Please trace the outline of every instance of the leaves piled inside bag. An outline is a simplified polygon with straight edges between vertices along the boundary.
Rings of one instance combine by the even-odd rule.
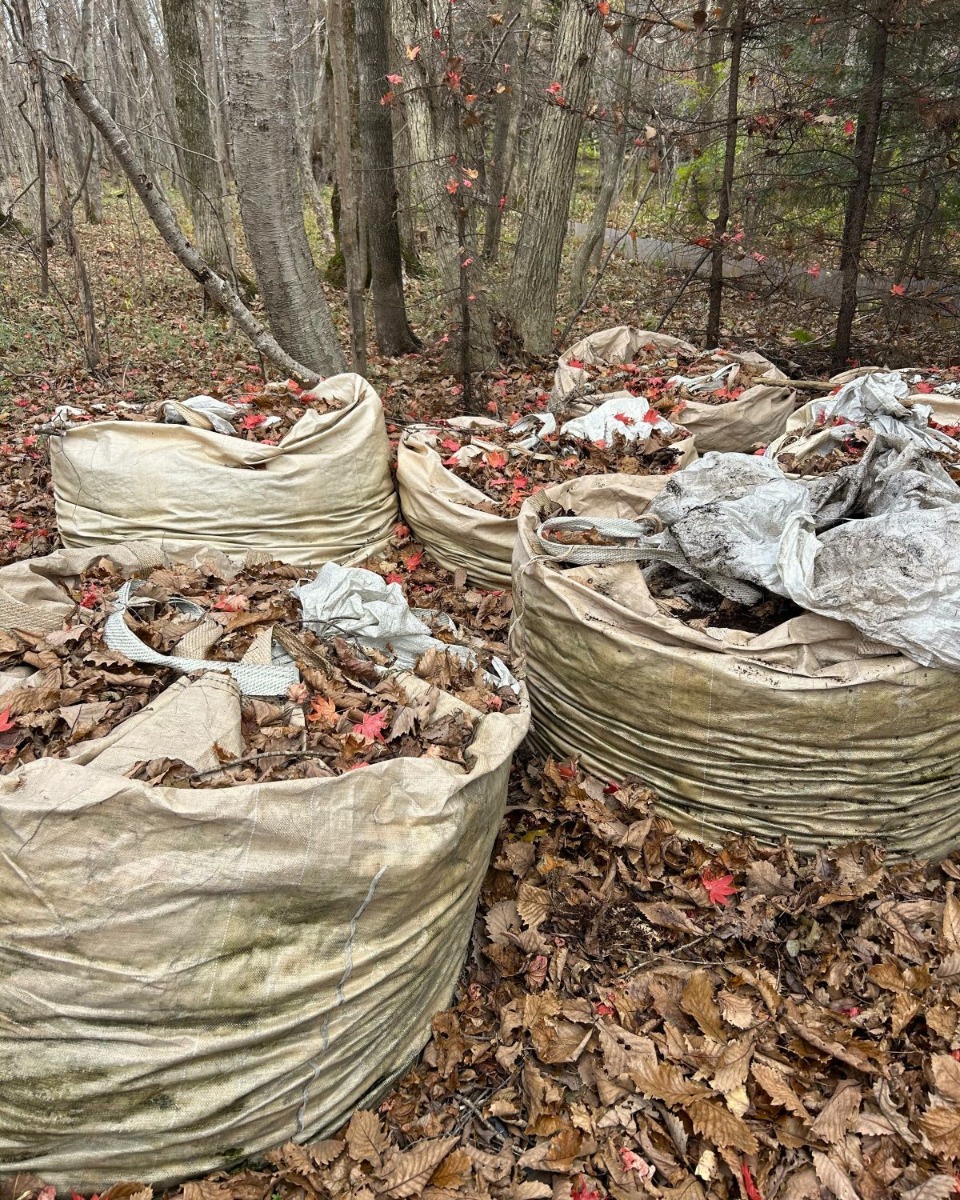
[[[214,786],[275,779],[325,777],[397,757],[435,757],[465,765],[475,723],[462,709],[437,716],[438,692],[448,692],[480,712],[516,710],[517,695],[506,668],[489,675],[495,657],[476,634],[469,653],[457,644],[459,629],[449,618],[435,611],[410,615],[396,576],[387,582],[372,572],[326,567],[349,601],[357,580],[400,620],[395,632],[363,648],[351,634],[362,634],[337,616],[305,629],[300,591],[301,568],[278,563],[242,568],[219,554],[189,563],[175,562],[135,574],[105,556],[92,564],[70,592],[76,606],[65,627],[45,634],[17,630],[0,634],[0,665],[7,685],[0,701],[0,769],[5,773],[42,757],[69,757],[79,743],[105,736],[145,706],[180,675],[246,664],[247,671],[282,661],[290,671],[282,693],[245,695],[242,710],[243,753],[222,753],[222,768],[200,772],[172,759],[144,762],[132,777],[153,783]],[[415,694],[388,669],[398,664],[429,685]],[[407,652],[398,663],[391,636]],[[418,565],[423,552],[413,548],[408,559]]]
[[[492,422],[453,425],[431,432],[430,440],[449,470],[488,498],[475,507],[500,516],[515,516],[526,498],[548,485],[588,474],[664,475],[674,472],[686,461],[692,447],[688,430],[663,418],[648,402],[623,392],[586,414],[534,414],[506,426]]]

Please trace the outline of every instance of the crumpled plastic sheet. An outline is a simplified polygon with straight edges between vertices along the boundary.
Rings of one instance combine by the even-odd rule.
[[[580,416],[568,420],[559,429],[561,439],[570,438],[582,441],[612,441],[615,434],[621,435],[628,443],[648,440],[654,428],[673,436],[678,427],[654,411],[646,400],[624,391],[612,394],[607,400]],[[512,444],[510,450],[536,451],[544,447],[544,440],[557,432],[557,420],[553,412],[527,414],[511,427]],[[462,465],[483,454],[485,450],[502,448],[493,443],[475,441],[463,447],[451,456]],[[651,422],[648,415],[652,413],[657,419]]]
[[[545,552],[556,559],[578,563],[665,562],[737,602],[754,603],[763,589],[788,598],[809,611],[848,622],[872,640],[897,648],[922,665],[960,670],[960,490],[919,439],[905,443],[899,433],[894,439],[878,433],[861,460],[830,475],[811,479],[789,479],[773,460],[763,457],[711,452],[673,477],[639,521],[589,521],[589,514],[545,521],[538,532]],[[559,530],[591,527],[619,543],[614,546],[562,546],[550,536]]]
[[[472,663],[476,662],[476,655],[466,646],[449,644],[433,637],[428,626],[409,607],[399,584],[386,582],[381,576],[359,567],[346,567],[332,562],[324,565],[313,580],[291,589],[302,605],[304,625],[323,637],[340,636],[394,655],[396,666],[411,669],[421,655],[433,648],[448,651]],[[502,660],[493,657],[491,677],[497,687],[510,687],[519,693],[519,683]]]
[[[910,445],[930,450],[960,453],[960,443],[942,431],[930,427],[929,422],[934,410],[930,405],[915,403],[907,407],[902,402],[912,390],[899,372],[877,372],[850,380],[833,396],[811,402],[807,407],[812,419],[800,438],[787,444],[787,438],[779,438],[767,447],[764,455],[773,459],[786,450],[801,459],[813,453],[827,454],[850,437],[857,429],[866,427],[886,437],[888,443],[903,449]],[[839,418],[844,423],[837,425],[832,423]]]

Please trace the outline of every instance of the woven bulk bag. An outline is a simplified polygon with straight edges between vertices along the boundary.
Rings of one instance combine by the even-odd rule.
[[[373,1104],[427,1042],[433,1015],[448,1004],[466,952],[478,895],[504,808],[511,757],[527,728],[527,712],[480,714],[443,692],[436,703],[440,717],[459,708],[477,719],[467,768],[439,758],[395,758],[336,776],[208,788],[151,786],[128,775],[142,761],[175,757],[203,773],[242,750],[240,693],[235,679],[210,672],[177,682],[103,738],[77,744],[69,758],[41,758],[0,777],[0,1012],[0,1175],[31,1174],[65,1190],[100,1191],[120,1179],[138,1179],[161,1185],[236,1163],[291,1138],[308,1140],[335,1130],[357,1106]],[[0,570],[0,592],[19,629],[59,630],[69,606],[64,587],[108,547]],[[157,547],[111,548],[111,557],[132,566],[161,562]],[[411,696],[427,685],[403,673],[397,678]]]
[[[58,524],[64,545],[71,547],[145,539],[161,540],[169,550],[204,544],[238,555],[254,549],[291,563],[308,564],[362,558],[384,546],[397,519],[397,505],[390,472],[390,450],[380,398],[365,380],[351,373],[332,377],[301,397],[341,403],[329,412],[308,411],[276,447],[187,426],[125,421],[91,422],[51,439],[50,452]]]
[[[684,397],[676,417],[694,436],[700,454],[711,450],[750,452],[779,435],[796,404],[796,393],[789,385],[788,377],[773,364],[756,352],[709,351],[716,360],[718,368],[726,364],[740,364],[758,379],[737,398],[723,403],[708,403]],[[683,374],[683,366],[670,366],[668,361],[678,355],[691,357],[699,354],[695,347],[678,339],[628,326],[618,326],[586,337],[572,347],[559,359],[550,404],[557,406],[588,382],[587,366],[630,363],[638,353],[648,350],[652,358],[661,355],[667,361],[662,371],[670,376]],[[623,387],[622,382],[618,381],[610,386]],[[596,389],[602,393],[602,380]]]
[[[635,562],[603,566],[565,566],[544,555],[536,533],[544,515],[558,506],[577,515],[638,519],[649,498],[621,475],[578,480],[549,489],[529,501],[521,512],[514,564],[514,647],[524,662],[533,715],[532,741],[542,750],[559,756],[580,755],[586,768],[613,782],[635,774],[657,789],[661,808],[685,831],[705,839],[736,831],[770,840],[786,836],[803,850],[860,837],[881,838],[896,856],[944,855],[960,843],[960,673],[923,666],[864,637],[845,622],[806,613],[759,635],[732,629],[691,627],[656,605]]]

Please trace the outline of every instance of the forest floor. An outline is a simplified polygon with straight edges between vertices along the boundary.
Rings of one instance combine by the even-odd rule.
[[[473,944],[452,1008],[435,1018],[433,1038],[423,1056],[374,1112],[357,1114],[342,1133],[311,1146],[287,1145],[238,1171],[183,1185],[176,1200],[308,1200],[329,1195],[437,1200],[488,1195],[519,1200],[632,1200],[644,1196],[800,1200],[808,1198],[939,1200],[960,1190],[960,855],[939,864],[888,864],[874,846],[858,844],[811,856],[734,837],[713,849],[679,839],[645,788],[590,781],[572,764],[539,761],[523,753],[515,766],[507,815],[483,891]],[[0,562],[47,553],[57,545],[42,426],[60,403],[103,414],[203,392],[217,396],[256,394],[270,375],[240,335],[202,310],[201,300],[143,219],[115,196],[106,226],[80,229],[93,276],[108,363],[96,379],[84,372],[79,337],[61,296],[72,295],[68,264],[53,256],[51,296],[37,297],[37,265],[21,242],[0,238]],[[805,300],[732,291],[726,300],[725,346],[756,349],[807,378],[827,376],[832,312]],[[454,414],[459,405],[458,383],[446,364],[445,308],[426,279],[410,287],[412,317],[425,344],[422,353],[397,360],[372,358],[370,375],[393,421]],[[957,362],[956,316],[891,300],[868,308],[856,326],[860,359],[892,366]],[[653,328],[680,288],[680,278],[633,264],[613,264],[567,341],[620,322]],[[484,381],[484,402],[493,416],[533,407],[551,386],[554,361],[511,365]],[[663,331],[699,342],[707,303],[699,281],[686,289]],[[33,1195],[32,1180],[0,1185],[1,1200]],[[110,1190],[110,1200],[149,1195],[126,1184]]]

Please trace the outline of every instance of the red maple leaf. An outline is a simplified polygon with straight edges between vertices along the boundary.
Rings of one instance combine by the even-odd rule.
[[[385,577],[385,581],[389,584],[403,584],[406,578],[401,574],[397,572],[390,572]]]
[[[626,426],[631,427],[635,426],[636,423],[634,418],[622,412],[614,414],[616,420],[622,423]]]
[[[843,130],[844,134],[848,136],[852,135],[855,131],[855,124],[853,120],[848,118],[844,123]]]
[[[386,715],[383,711],[375,713],[365,713],[361,721],[353,726],[353,733],[368,740],[375,740],[384,741],[383,732],[387,719]]]
[[[440,446],[444,449],[454,452],[458,451],[462,448],[460,442],[452,438],[441,439]]]
[[[489,451],[484,454],[484,461],[491,467],[497,469],[505,467],[508,461],[508,455],[503,451]]]
[[[716,905],[723,906],[728,904],[732,896],[739,890],[733,886],[733,875],[729,874],[718,876],[713,876],[708,872],[704,872],[701,877],[701,882],[711,902]]]
[[[915,391],[921,394],[930,394],[935,390],[933,384],[926,381],[921,381],[914,386]]]
[[[0,732],[7,732],[17,727],[17,721],[10,718],[10,708],[8,705],[0,714]]]
[[[249,611],[249,598],[245,595],[231,595],[223,594],[218,596],[214,604],[214,608],[219,611],[232,612]]]
[[[80,607],[87,609],[93,608],[99,601],[101,597],[100,591],[92,585],[89,585],[83,593],[80,600]]]
[[[244,430],[251,430],[256,428],[264,423],[266,419],[266,415],[259,413],[253,413],[244,417],[241,426]]]
[[[335,704],[328,699],[321,696],[314,696],[310,711],[307,715],[307,720],[314,723],[333,724],[337,717]]]
[[[906,294],[906,286],[902,284],[893,284],[890,288],[891,295],[902,296]]]
[[[744,1190],[748,1200],[763,1200],[763,1197],[756,1185],[749,1166],[745,1159],[741,1161],[741,1174],[744,1186]]]
[[[659,421],[660,417],[656,410],[652,409],[648,409],[643,416],[643,421],[652,425],[656,425]]]
[[[402,556],[402,560],[409,571],[415,570],[420,564],[423,558],[424,551],[422,549],[410,552]]]
[[[398,522],[393,529],[393,536],[399,539],[407,539],[410,535],[410,530],[408,526]]]
[[[574,369],[583,369],[585,365],[583,361],[575,359],[570,359],[568,362],[568,366]]]

